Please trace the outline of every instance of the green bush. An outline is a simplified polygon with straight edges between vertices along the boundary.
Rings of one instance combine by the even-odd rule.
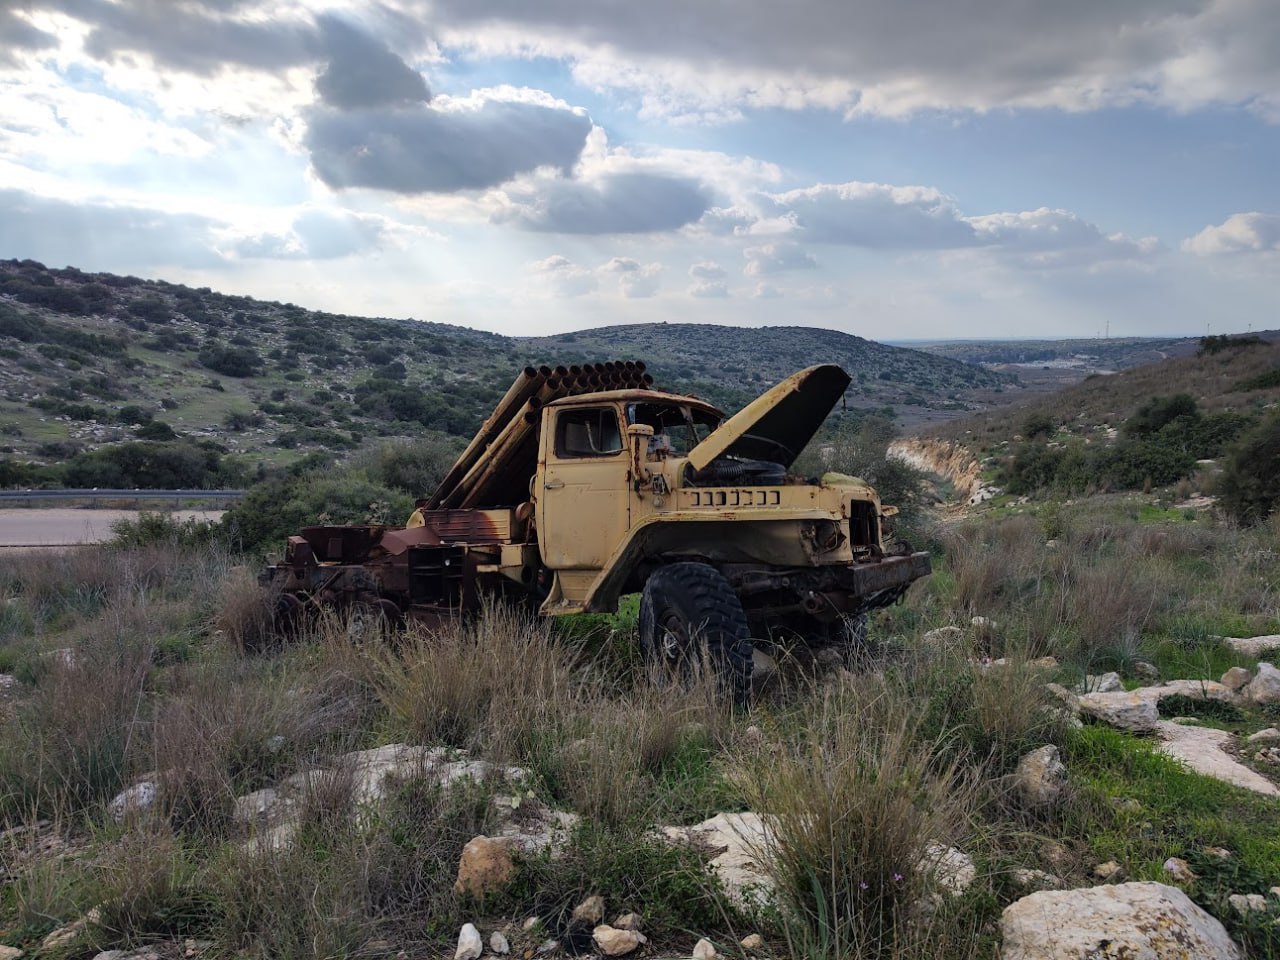
[[[1167,425],[1180,418],[1195,418],[1199,416],[1199,411],[1195,400],[1189,394],[1178,394],[1168,397],[1154,397],[1141,406],[1125,425],[1124,431],[1127,436],[1138,438],[1148,437],[1158,432]]]
[[[1224,510],[1237,521],[1248,524],[1260,522],[1272,514],[1280,501],[1280,414],[1274,414],[1264,422],[1244,436],[1229,452],[1223,472],[1217,481],[1220,503]]]
[[[299,473],[266,481],[255,486],[225,514],[221,522],[224,533],[239,549],[250,551],[279,549],[287,538],[306,526],[319,524],[374,523],[402,524],[413,509],[413,498],[369,478],[362,470],[336,470],[323,458],[318,458],[327,469],[323,472],[314,466]]]

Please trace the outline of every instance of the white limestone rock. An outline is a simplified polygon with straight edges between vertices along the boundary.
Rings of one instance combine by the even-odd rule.
[[[1000,923],[1003,939],[1002,960],[1095,960],[1124,957],[1146,960],[1240,960],[1241,954],[1220,922],[1196,905],[1179,889],[1155,882],[1138,882],[1066,891],[1042,891],[1020,899],[1004,910]]]

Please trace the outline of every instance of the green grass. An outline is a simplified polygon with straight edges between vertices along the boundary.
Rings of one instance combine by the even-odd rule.
[[[1084,840],[1097,861],[1114,860],[1124,868],[1128,879],[1170,882],[1162,864],[1169,857],[1184,857],[1201,877],[1188,888],[1189,896],[1223,921],[1236,936],[1246,937],[1256,957],[1280,957],[1280,932],[1242,923],[1225,902],[1232,893],[1265,893],[1280,882],[1280,819],[1276,815],[1275,801],[1188,771],[1179,762],[1156,753],[1153,744],[1108,728],[1091,726],[1075,732],[1065,745],[1064,758],[1078,793],[1060,824],[1060,839]],[[1225,863],[1205,850],[1210,847],[1224,848],[1232,855]]]

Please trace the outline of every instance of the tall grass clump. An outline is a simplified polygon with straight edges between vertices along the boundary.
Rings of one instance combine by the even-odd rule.
[[[951,748],[956,736],[949,729],[925,736],[926,715],[919,702],[893,696],[889,688],[870,679],[816,696],[804,709],[795,736],[749,770],[746,788],[751,808],[767,815],[772,828],[761,855],[776,886],[789,955],[815,958],[935,956],[943,931],[929,920],[928,899],[937,882],[929,866],[931,842],[950,843],[964,833],[977,803],[973,773]]]
[[[496,603],[488,605],[481,615],[434,630],[414,629],[396,651],[375,652],[375,685],[380,697],[408,732],[420,742],[444,744],[461,748],[481,747],[500,735],[516,754],[527,752],[572,696],[574,658],[570,651],[557,643],[548,625],[513,607]]]
[[[145,646],[102,643],[41,657],[36,685],[16,706],[0,743],[0,822],[13,822],[33,816],[70,821],[84,814],[89,806],[112,796],[122,786],[129,771],[129,759],[135,739],[144,738],[145,684],[150,652]]]

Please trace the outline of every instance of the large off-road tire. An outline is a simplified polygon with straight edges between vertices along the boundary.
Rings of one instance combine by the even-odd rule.
[[[646,666],[657,682],[690,682],[705,661],[712,667],[723,690],[742,706],[750,699],[753,663],[752,646],[745,614],[739,600],[722,574],[711,566],[694,562],[680,562],[661,567],[648,578],[643,591],[639,616],[640,646]]]

